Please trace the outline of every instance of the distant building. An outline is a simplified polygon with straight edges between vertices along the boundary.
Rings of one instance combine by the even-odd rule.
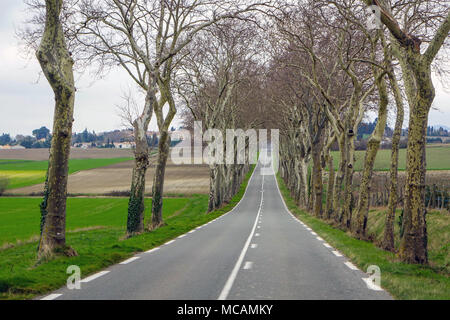
[[[115,148],[122,149],[133,149],[135,146],[135,144],[131,142],[122,142],[118,143],[114,143]]]

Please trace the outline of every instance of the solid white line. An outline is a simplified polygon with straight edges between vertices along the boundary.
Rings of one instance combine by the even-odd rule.
[[[47,296],[39,300],[53,300],[63,295],[61,294],[51,294]]]
[[[261,212],[261,202],[253,227],[245,244],[235,265],[230,275],[227,280],[227,281],[218,298],[218,300],[226,300],[227,297],[237,276],[239,270],[242,264],[244,258],[254,234],[256,229],[258,219],[260,215]],[[261,201],[262,203],[263,197],[263,193],[261,193]],[[263,182],[261,183],[264,183],[264,176],[263,177]],[[256,167],[254,171],[255,173],[256,169]]]
[[[253,262],[247,261],[244,265],[243,269],[246,270],[251,269],[253,265]]]
[[[130,263],[134,261],[139,259],[141,257],[133,257],[120,263],[121,265],[125,265]]]
[[[312,231],[312,229],[308,227],[306,228],[308,231]]]
[[[176,239],[180,239],[185,237],[187,235],[185,234],[181,235]]]
[[[343,255],[339,252],[335,250],[336,251],[332,251],[333,254],[338,257],[342,257]]]
[[[353,270],[358,270],[358,268],[350,262],[345,262],[344,264],[349,268]]]
[[[331,247],[328,243],[323,243],[324,246],[330,249],[332,249],[332,245]]]
[[[168,242],[163,245],[168,245],[176,241],[174,240],[172,240]]]
[[[159,247],[157,248],[156,248],[146,251],[146,253],[151,253],[156,251],[160,249]]]
[[[188,232],[190,234],[195,232],[197,230],[190,230],[192,231]]]
[[[313,230],[311,233],[311,234],[317,236],[317,232],[316,234]]]
[[[317,236],[316,239],[320,241],[324,241],[321,237]]]
[[[373,279],[369,278],[362,278],[362,280],[366,283],[367,287],[371,290],[378,291],[383,291],[383,290],[380,286],[376,285],[373,281]]]
[[[110,272],[111,271],[102,271],[98,273],[97,273],[82,280],[81,279],[81,283],[87,283],[96,279]]]
[[[257,248],[258,245],[256,244],[251,244],[251,248],[253,249]]]

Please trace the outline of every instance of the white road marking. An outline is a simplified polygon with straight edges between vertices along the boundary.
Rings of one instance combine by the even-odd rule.
[[[164,244],[167,245],[168,245],[176,241],[174,240],[172,240]]]
[[[310,231],[312,231],[312,229],[308,227],[306,229]]]
[[[258,245],[256,244],[251,244],[251,248],[253,249],[257,248]]]
[[[159,247],[157,248],[155,248],[148,251],[145,252],[147,253],[151,253],[156,251],[160,249]]]
[[[186,234],[182,234],[184,235],[181,235],[177,238],[180,239],[186,236]]]
[[[317,236],[316,239],[320,241],[325,241],[319,236]]]
[[[345,262],[344,264],[349,268],[353,270],[358,270],[358,268],[350,262]]]
[[[373,281],[373,279],[369,278],[362,278],[362,280],[366,283],[367,287],[371,290],[378,291],[383,291],[383,290],[380,286],[376,285]]]
[[[259,229],[260,227],[261,226],[256,227]]]
[[[51,294],[41,299],[42,300],[53,300],[63,295],[61,294]]]
[[[258,233],[256,233],[255,236],[256,237],[260,236],[260,234]]]
[[[247,261],[244,265],[243,269],[246,270],[251,269],[253,265],[253,262]]]
[[[311,234],[317,236],[317,232],[316,234],[313,230],[311,233]]]
[[[247,251],[256,229],[258,219],[260,215],[261,211],[261,206],[263,199],[263,192],[261,195],[261,201],[257,216],[256,216],[254,225],[245,244],[237,261],[230,275],[227,280],[227,281],[218,298],[218,300],[226,300],[227,297],[237,276],[239,270],[242,264],[244,258]],[[264,175],[262,179],[262,185],[264,182]]]
[[[332,249],[332,247],[327,243],[323,243],[324,246],[330,249]]]
[[[98,273],[97,273],[82,280],[81,279],[81,283],[87,283],[96,279],[110,272],[111,271],[102,271]]]
[[[195,232],[197,230],[192,230],[189,232],[190,234]]]
[[[342,257],[343,255],[339,252],[335,250],[336,251],[332,251],[333,254],[338,257]]]
[[[133,257],[120,263],[121,265],[125,265],[130,263],[136,260],[140,259],[140,257]]]

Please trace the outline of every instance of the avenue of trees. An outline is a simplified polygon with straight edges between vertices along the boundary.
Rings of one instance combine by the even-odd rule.
[[[425,194],[426,159],[425,148],[429,113],[435,94],[432,78],[432,70],[443,77],[447,75],[444,60],[450,27],[450,1],[388,0],[209,1],[187,0],[146,1],[142,0],[26,0],[31,10],[35,13],[22,37],[30,48],[34,48],[43,72],[55,94],[55,114],[45,198],[41,206],[42,218],[39,257],[47,257],[59,252],[77,254],[65,242],[65,209],[69,152],[76,92],[73,72],[95,66],[98,74],[104,74],[113,68],[122,68],[142,92],[142,106],[136,105],[130,96],[125,107],[136,145],[126,233],[131,236],[163,226],[162,212],[165,170],[169,155],[170,141],[169,129],[178,110],[183,117],[184,127],[194,129],[194,121],[201,121],[203,129],[216,129],[226,138],[224,155],[210,152],[211,157],[236,158],[240,147],[250,156],[249,139],[240,140],[226,134],[226,129],[280,129],[280,174],[300,207],[361,239],[367,239],[369,199],[375,159],[387,126],[389,113],[394,114],[390,176],[390,197],[382,248],[395,252],[394,226],[397,201],[399,146],[405,114],[409,114],[405,202],[403,210],[403,231],[398,254],[404,262],[424,264],[428,263]],[[209,211],[218,208],[231,199],[249,168],[248,163],[234,160],[234,164],[210,163],[210,188]],[[160,134],[152,194],[151,221],[144,222],[145,174],[149,165],[148,125],[155,115]],[[368,139],[357,200],[354,196],[355,141],[362,123],[369,111],[377,117]],[[339,150],[339,164],[336,169],[331,151],[336,144]]]

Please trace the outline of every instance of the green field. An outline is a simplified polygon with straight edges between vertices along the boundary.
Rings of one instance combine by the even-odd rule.
[[[68,266],[73,265],[79,266],[84,277],[128,258],[135,254],[158,246],[216,218],[232,209],[242,198],[252,171],[247,175],[239,191],[226,206],[207,215],[208,195],[195,195],[189,198],[168,198],[164,199],[163,215],[166,225],[152,232],[148,232],[125,240],[127,209],[127,199],[95,198],[68,198],[66,242],[77,251],[78,257],[58,257],[50,261],[36,265],[36,259],[39,230],[39,199],[29,198],[0,198],[0,299],[19,299],[30,298],[59,288],[65,284],[67,279],[66,271]],[[151,199],[146,201],[146,219],[150,218]]]
[[[426,155],[427,159],[427,170],[450,170],[450,145],[447,146],[431,146],[427,147]],[[390,169],[391,161],[391,150],[379,150],[376,158],[374,170],[379,171],[387,171]],[[355,154],[356,161],[354,167],[356,171],[362,170],[365,155],[365,151],[356,151]],[[406,149],[399,149],[399,170],[406,170]],[[339,151],[333,151],[332,153],[334,160],[335,169],[337,170],[340,158]]]
[[[430,264],[426,266],[408,264],[399,262],[395,254],[380,249],[372,242],[357,240],[348,233],[336,228],[322,220],[316,218],[302,210],[296,205],[282,179],[278,175],[278,182],[281,192],[290,211],[297,216],[331,245],[340,251],[363,271],[373,264],[381,268],[381,286],[391,293],[396,299],[437,299],[450,300],[450,241],[449,237],[450,231],[450,217],[447,213],[435,211],[428,214],[428,244]],[[383,228],[385,215],[384,211],[376,210],[370,213],[368,224],[369,231],[376,240],[380,239]],[[396,233],[398,241],[398,229],[396,225]]]
[[[9,184],[7,189],[12,189],[24,187],[37,184],[44,182],[48,165],[48,161],[13,160],[4,160],[0,159],[0,177],[5,177],[9,179]],[[131,160],[133,158],[112,158],[108,159],[69,159],[69,175],[79,171],[93,169],[107,166],[122,162]]]

